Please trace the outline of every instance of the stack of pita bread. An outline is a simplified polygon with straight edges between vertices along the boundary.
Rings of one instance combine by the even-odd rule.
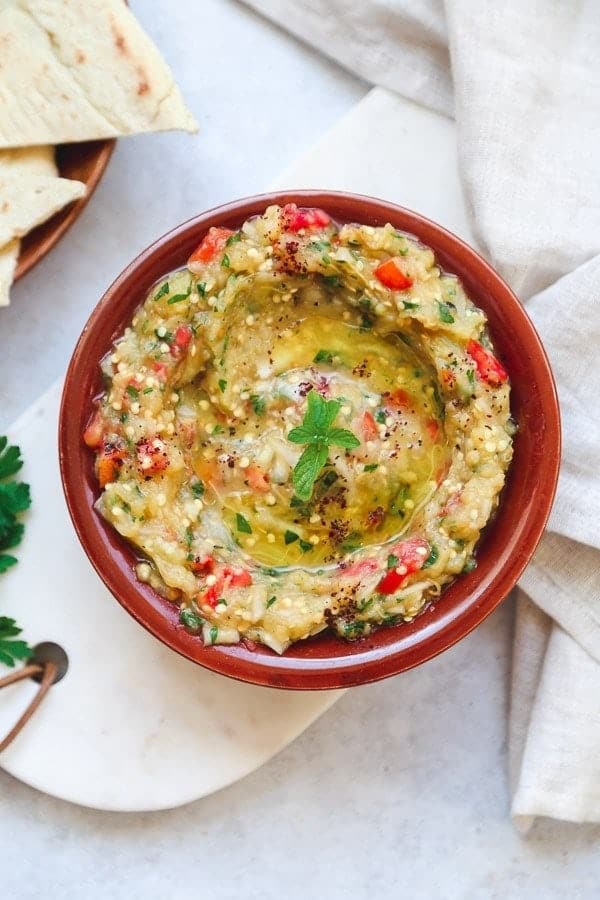
[[[141,132],[177,129],[192,132],[197,130],[196,122],[184,103],[171,72],[154,44],[141,28],[123,0],[0,0],[0,306],[7,305],[22,237],[71,202],[85,195],[84,183],[59,177],[54,158],[54,145],[118,137]]]

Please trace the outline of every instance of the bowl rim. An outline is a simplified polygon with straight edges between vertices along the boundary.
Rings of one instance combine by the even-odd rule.
[[[403,672],[430,659],[457,643],[491,614],[513,588],[536,549],[548,519],[556,491],[561,453],[560,413],[555,383],[544,347],[522,304],[501,277],[481,255],[451,231],[418,213],[384,200],[350,192],[313,189],[275,191],[242,198],[207,210],[168,231],[140,253],[110,285],[91,314],[77,342],[65,378],[59,416],[59,456],[61,477],[69,514],[86,555],[111,594],[147,630],[173,650],[208,669],[256,685],[297,690],[336,689],[368,683]],[[111,321],[111,306],[143,267],[172,254],[182,245],[181,265],[185,264],[184,245],[195,244],[212,224],[241,224],[249,215],[274,203],[296,202],[302,206],[361,207],[360,222],[402,219],[401,230],[415,234],[425,245],[439,244],[462,259],[476,281],[511,310],[506,315],[518,322],[522,340],[527,342],[527,364],[535,369],[535,384],[544,415],[544,453],[540,460],[536,495],[526,498],[521,543],[512,542],[515,555],[510,557],[506,547],[500,563],[491,561],[483,575],[462,575],[445,590],[454,590],[460,598],[435,628],[421,623],[428,611],[419,615],[410,626],[403,624],[377,630],[373,635],[351,645],[335,638],[345,652],[339,655],[309,658],[248,649],[245,645],[205,647],[202,641],[167,619],[170,603],[137,582],[132,566],[100,563],[97,542],[109,545],[129,546],[95,511],[86,495],[79,463],[83,417],[69,414],[73,410],[91,409],[92,396],[86,397],[85,370],[91,375],[99,369],[99,357],[90,358],[90,346],[100,326]],[[381,644],[376,637],[383,632],[397,633],[397,637]],[[105,350],[121,330],[113,328]],[[139,291],[142,299],[154,279]],[[493,521],[485,532],[495,530]],[[437,257],[445,253],[434,248]],[[309,640],[320,641],[321,634]],[[356,215],[345,220],[357,221]]]

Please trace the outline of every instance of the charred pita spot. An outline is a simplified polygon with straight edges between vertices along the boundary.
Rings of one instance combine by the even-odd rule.
[[[138,79],[138,83],[137,92],[138,96],[142,96],[145,94],[150,92],[150,85],[148,77],[146,72],[143,67],[138,65],[136,68],[136,72]]]
[[[76,63],[80,64],[86,62],[86,57],[82,50],[77,50],[76,52],[75,59]]]
[[[111,21],[111,28],[113,36],[114,43],[117,49],[120,53],[127,54],[127,47],[124,35],[122,33],[115,24],[114,21]]]

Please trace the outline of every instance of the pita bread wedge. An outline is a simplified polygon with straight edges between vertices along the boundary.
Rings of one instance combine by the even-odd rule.
[[[56,177],[58,172],[55,161],[54,146],[34,146],[30,148],[6,150],[0,151],[0,175],[24,176],[29,175],[39,175],[51,177]],[[10,299],[10,289],[13,282],[20,251],[20,240],[15,238],[0,249],[0,307],[9,305]]]
[[[23,148],[0,150],[0,175],[35,175],[58,176],[58,171],[55,160],[55,150],[53,146],[43,145],[45,146],[34,146]]]
[[[0,249],[0,307],[8,306],[10,302],[10,289],[14,279],[14,275],[20,251],[20,241],[15,239]]]
[[[2,68],[0,82],[0,147],[17,147],[35,144],[54,144],[114,137],[141,132],[175,129],[197,131],[196,122],[184,103],[171,72],[155,46],[122,0],[0,0],[0,39]]]
[[[45,221],[70,202],[84,196],[86,188],[83,183],[73,180],[41,175],[0,175],[0,248],[12,240],[23,236],[38,225]]]

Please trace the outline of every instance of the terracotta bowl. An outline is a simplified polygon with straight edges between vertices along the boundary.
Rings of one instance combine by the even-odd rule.
[[[15,281],[23,276],[48,253],[72,225],[89,201],[107,166],[115,145],[115,140],[102,140],[98,141],[61,145],[56,148],[56,162],[60,176],[81,181],[87,186],[87,194],[79,200],[67,206],[23,238],[15,275]]]
[[[415,213],[380,200],[343,193],[315,191],[298,191],[269,194],[238,201],[199,215],[165,235],[134,260],[107,291],[92,314],[75,349],[66,378],[61,408],[59,431],[61,473],[69,510],[81,543],[103,582],[127,611],[162,642],[205,668],[251,683],[288,689],[331,689],[358,685],[396,674],[424,662],[454,644],[481,623],[508,594],[532,556],[547,521],[556,486],[560,454],[560,421],[554,382],[544,349],[522,306],[505,283],[476,252],[447,230]],[[336,221],[381,225],[390,222],[433,248],[443,269],[460,277],[473,301],[487,313],[494,342],[512,380],[512,412],[518,423],[514,458],[497,515],[486,530],[477,552],[478,567],[449,586],[438,600],[411,623],[384,628],[355,643],[346,643],[327,632],[293,646],[280,657],[266,648],[250,649],[244,645],[208,647],[178,624],[177,609],[135,578],[136,551],[94,511],[93,505],[99,494],[91,451],[85,447],[80,436],[93,411],[93,399],[102,392],[99,361],[128,324],[154,281],[182,265],[212,224],[235,228],[270,204],[292,202],[305,206],[322,206]]]

